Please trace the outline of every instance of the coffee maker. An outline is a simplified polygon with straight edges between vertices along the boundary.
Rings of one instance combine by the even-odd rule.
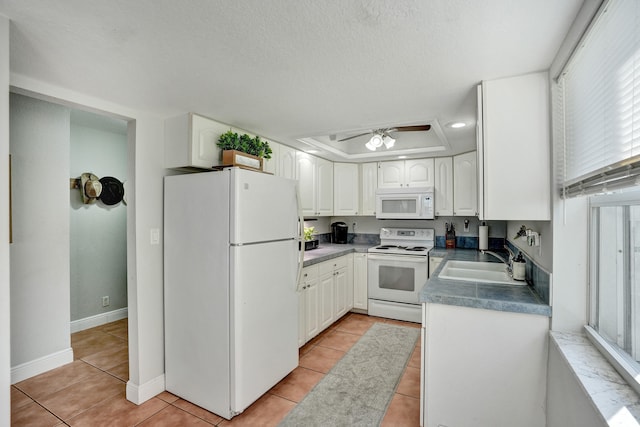
[[[331,224],[331,239],[332,243],[343,244],[347,244],[348,232],[348,227],[346,223],[342,222],[335,222]]]

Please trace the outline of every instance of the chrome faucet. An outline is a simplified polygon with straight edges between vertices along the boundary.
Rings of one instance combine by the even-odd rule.
[[[483,250],[481,251],[482,253],[491,255],[497,258],[507,266],[507,271],[509,275],[512,275],[512,261],[514,257],[514,255],[512,251],[505,244],[505,250],[506,248],[509,253],[509,258],[507,259],[504,258],[500,255],[494,252],[487,250]]]

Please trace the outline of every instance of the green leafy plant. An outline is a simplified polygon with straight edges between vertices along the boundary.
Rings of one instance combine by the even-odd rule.
[[[313,240],[313,234],[315,230],[315,228],[313,227],[304,227],[304,238],[306,241],[310,241]]]
[[[220,136],[216,145],[223,150],[235,150],[267,159],[271,159],[272,150],[267,141],[262,140],[259,136],[252,138],[247,134],[237,135],[239,134],[229,130]]]

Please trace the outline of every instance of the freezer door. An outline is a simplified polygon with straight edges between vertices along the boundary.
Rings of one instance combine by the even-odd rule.
[[[241,412],[298,366],[298,301],[295,281],[297,269],[297,241],[290,240],[263,244],[247,245],[231,247],[231,279],[232,305],[231,364],[232,410]]]
[[[288,238],[296,238],[298,234],[298,213],[296,191],[296,182],[292,180],[267,174],[235,168],[231,170],[231,227],[230,244],[242,244],[256,242],[263,242]]]

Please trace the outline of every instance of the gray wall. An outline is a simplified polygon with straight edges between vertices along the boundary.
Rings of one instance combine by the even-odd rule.
[[[70,191],[70,237],[71,253],[70,262],[71,292],[71,321],[77,320],[127,307],[127,262],[126,221],[127,210],[123,202],[109,207],[100,202],[92,204],[83,204],[80,190]],[[91,113],[71,111],[71,154],[70,177],[78,177],[85,172],[91,172],[100,177],[111,176],[125,182],[127,176],[127,145],[126,122],[98,116]],[[102,307],[102,296],[110,296],[110,306]]]
[[[69,191],[69,109],[12,93],[10,109],[10,131],[12,164],[13,226],[13,243],[10,249],[11,287],[11,363],[13,367],[40,358],[70,349],[69,300],[69,213],[68,203]]]

